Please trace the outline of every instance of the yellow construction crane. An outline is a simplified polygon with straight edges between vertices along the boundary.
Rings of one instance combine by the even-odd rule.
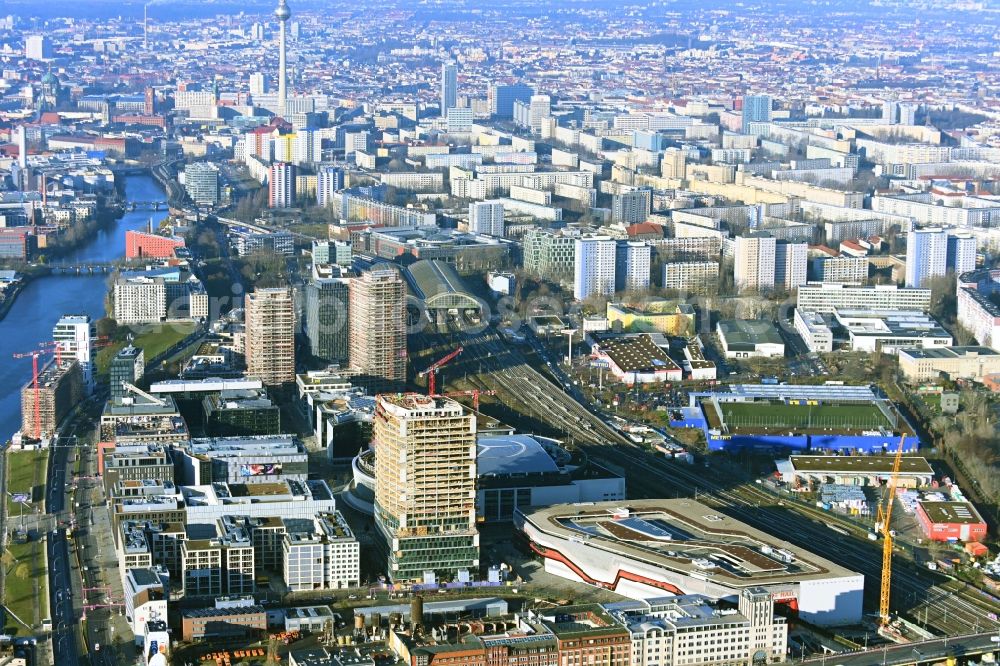
[[[878,507],[876,527],[876,532],[881,532],[883,539],[883,556],[880,599],[879,618],[880,625],[884,627],[889,624],[890,618],[889,613],[893,542],[893,533],[890,525],[903,449],[905,444],[905,434],[901,439],[893,460],[892,471],[888,481],[886,496]]]

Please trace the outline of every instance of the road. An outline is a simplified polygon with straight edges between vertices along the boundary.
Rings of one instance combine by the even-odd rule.
[[[78,664],[76,629],[77,622],[72,591],[72,572],[70,564],[69,547],[64,528],[57,527],[48,533],[47,552],[49,568],[49,588],[52,625],[51,647],[55,664]],[[65,478],[72,440],[60,438],[51,451],[46,501],[47,512],[57,520],[67,520]]]
[[[77,626],[82,627],[87,648],[87,657],[91,666],[113,666],[117,663],[114,651],[111,609],[107,606],[111,601],[104,586],[117,574],[116,563],[100,557],[100,539],[110,539],[110,525],[93,525],[94,507],[103,508],[102,488],[96,477],[96,450],[81,437],[92,429],[93,416],[85,409],[78,411],[62,429],[63,434],[52,449],[46,500],[48,512],[58,524],[49,534],[48,549],[51,605],[53,625],[52,646],[54,663],[77,664],[79,659]],[[96,409],[104,396],[96,396],[85,405]],[[81,476],[73,475],[73,464],[79,455]],[[93,649],[98,642],[103,647],[98,652]]]
[[[760,530],[777,535],[804,549],[814,550],[867,577],[868,608],[877,607],[877,583],[881,577],[881,544],[868,541],[860,528],[848,536],[833,532],[828,525],[831,521],[830,513],[797,506],[794,511],[780,504],[781,498],[753,484],[737,480],[725,481],[718,469],[707,475],[703,468],[666,460],[639,447],[609,426],[598,408],[584,406],[585,399],[558,367],[549,368],[562,384],[561,388],[528,364],[522,353],[491,334],[454,333],[450,337],[428,333],[422,343],[465,347],[462,356],[445,369],[451,379],[465,374],[468,381],[482,389],[497,390],[497,401],[560,432],[594,461],[625,475],[629,497],[656,497],[697,494],[697,498]],[[996,609],[973,588],[962,587],[897,556],[893,564],[892,609],[926,621],[926,626],[943,634],[962,634],[972,630],[1000,628],[1000,624],[986,615]]]

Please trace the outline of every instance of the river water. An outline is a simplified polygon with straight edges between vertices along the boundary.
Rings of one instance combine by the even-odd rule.
[[[35,279],[23,289],[5,318],[0,321],[0,444],[20,428],[20,388],[31,380],[32,363],[30,358],[14,359],[12,354],[35,350],[40,342],[51,340],[53,327],[60,317],[67,314],[88,314],[95,320],[103,316],[109,274],[89,276],[48,276]],[[151,212],[140,210],[127,213],[111,226],[98,232],[95,237],[60,261],[73,262],[101,262],[114,260],[124,256],[126,231],[144,228],[150,219]],[[165,192],[151,176],[127,176],[125,183],[126,200],[131,201],[160,201],[166,198]]]

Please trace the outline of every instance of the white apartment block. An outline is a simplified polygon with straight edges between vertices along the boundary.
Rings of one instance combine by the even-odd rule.
[[[619,241],[616,248],[615,291],[647,291],[650,285],[652,247],[646,243],[639,241]]]
[[[734,283],[738,290],[757,290],[773,288],[775,283],[775,266],[776,238],[764,236],[740,236],[735,239],[734,260]]]
[[[784,242],[779,239],[775,246],[774,273],[774,288],[790,291],[807,282],[808,244],[802,243]]]
[[[114,319],[120,324],[132,324],[162,322],[166,317],[167,312],[166,295],[166,284],[162,278],[153,278],[141,276],[127,278],[119,277],[114,284]]]
[[[708,259],[713,259],[718,257],[722,249],[722,237],[715,235],[705,235],[701,236],[694,236],[659,239],[650,242],[656,248],[658,253],[675,257],[696,257]]]
[[[713,285],[717,285],[719,276],[719,263],[710,261],[701,262],[693,261],[691,262],[667,262],[663,264],[663,273],[662,286],[666,289],[673,289],[700,293],[705,291]]]
[[[855,308],[861,305],[869,309],[883,311],[903,310],[925,312],[930,308],[931,293],[930,289],[916,288],[901,288],[894,285],[884,285],[866,286],[831,283],[810,283],[799,286],[797,294],[797,307],[802,310],[814,312],[832,312],[837,309]]]
[[[814,259],[812,263],[814,279],[819,282],[832,283],[859,284],[864,282],[868,279],[869,269],[869,260],[865,257],[838,256],[840,257],[825,257]]]
[[[978,343],[996,350],[1000,351],[1000,309],[985,295],[974,289],[959,287],[957,291],[957,321],[964,328],[971,332]]]
[[[951,158],[951,148],[946,146],[938,146],[920,143],[891,144],[867,139],[857,139],[856,143],[859,154],[863,152],[867,160],[877,164],[886,165],[902,165],[939,162],[948,162]]]
[[[946,205],[939,205],[930,193],[921,194],[901,196],[873,196],[871,200],[872,210],[897,215],[906,216],[920,225],[946,227],[982,227],[994,225],[1000,222],[1000,202],[974,197],[962,197],[959,202],[946,201]]]
[[[611,296],[615,293],[617,242],[609,236],[591,236],[575,239],[574,278],[574,298],[581,301],[593,296]]]
[[[469,204],[469,230],[474,233],[495,236],[504,236],[504,204],[496,200],[474,202]]]
[[[977,240],[973,235],[964,233],[949,233],[947,241],[946,269],[959,274],[974,270],[976,266]]]
[[[75,358],[80,363],[88,393],[94,388],[93,341],[96,336],[96,329],[89,315],[65,315],[58,320],[53,330],[53,341],[57,343],[64,358],[69,357]]]
[[[317,185],[316,192],[317,204],[321,207],[325,207],[333,203],[333,196],[335,192],[344,188],[344,173],[341,169],[331,166],[327,166],[319,169],[317,173]]]
[[[926,228],[924,229],[911,229],[907,235],[906,258],[906,276],[905,283],[907,287],[922,287],[929,280],[935,277],[945,275],[947,268],[948,234],[943,228]]]
[[[807,276],[807,260],[808,246],[804,243],[790,243],[765,234],[736,237],[734,244],[734,282],[738,289],[750,291],[776,289],[789,291],[806,282]]]
[[[429,173],[411,172],[401,172],[397,173],[383,173],[378,176],[382,183],[395,188],[415,192],[441,192],[444,188],[444,174],[440,172]]]

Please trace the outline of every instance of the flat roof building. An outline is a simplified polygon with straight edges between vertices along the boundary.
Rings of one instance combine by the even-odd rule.
[[[657,332],[667,335],[688,337],[694,334],[696,323],[696,312],[692,305],[672,300],[654,300],[646,299],[640,304],[613,303],[609,302],[606,307],[607,320],[613,328],[617,321],[623,330],[634,333],[647,332]]]
[[[302,483],[308,479],[308,455],[302,444],[293,435],[267,435],[263,436],[206,438],[198,438],[174,447],[173,454],[178,473],[178,479],[181,484],[195,486],[217,483],[269,484],[286,480],[292,480]]]
[[[341,589],[361,585],[359,544],[340,512],[318,513],[312,520],[284,520],[286,529],[282,543],[282,563],[285,584],[290,591],[302,591],[320,589]]]
[[[981,542],[987,535],[987,525],[971,503],[962,501],[921,501],[917,503],[916,517],[925,535],[931,541],[950,541]]]
[[[774,325],[768,321],[730,320],[722,320],[717,323],[716,329],[726,358],[781,357],[785,354],[784,342]]]
[[[592,347],[591,354],[595,361],[604,365],[617,380],[626,384],[646,383],[672,381],[681,381],[683,374],[681,368],[672,360],[664,349],[654,341],[653,335],[647,334],[638,334],[599,340]]]
[[[695,664],[719,663],[744,665],[783,662],[786,656],[788,627],[785,618],[774,613],[774,598],[767,589],[751,588],[741,592],[738,602],[738,609],[724,608],[699,595],[688,595],[604,604],[604,608],[620,623],[628,629],[632,640],[632,663],[641,665],[690,663]]]
[[[797,307],[802,310],[820,312],[832,312],[838,309],[855,308],[861,305],[874,310],[889,311],[900,310],[926,312],[930,309],[931,290],[920,288],[904,288],[893,285],[884,285],[864,286],[824,282],[800,285],[797,291]]]
[[[208,522],[226,516],[262,517],[277,516],[296,518],[311,518],[319,512],[334,512],[336,508],[333,494],[326,482],[321,480],[298,481],[285,478],[279,481],[260,483],[225,483],[217,482],[207,485],[178,487],[182,494],[188,522]]]
[[[966,379],[981,381],[984,376],[1000,373],[1000,353],[988,347],[980,346],[955,346],[928,349],[920,348],[901,348],[898,353],[900,370],[907,381],[922,381],[935,380],[943,376],[951,380]]]
[[[665,595],[698,594],[735,601],[744,590],[760,588],[769,591],[775,601],[796,604],[801,618],[819,625],[854,624],[861,621],[864,577],[833,562],[764,533],[691,499],[659,499],[557,506],[517,512],[514,524],[523,532],[532,550],[545,560],[545,569],[550,573],[611,590],[630,598],[647,599]]]
[[[892,473],[894,458],[889,456],[791,456],[786,460],[778,461],[777,465],[783,481],[791,483],[813,483],[878,487],[888,480]],[[923,457],[907,457],[901,458],[898,480],[900,487],[908,488],[919,487],[929,487],[934,477],[934,471]]]

